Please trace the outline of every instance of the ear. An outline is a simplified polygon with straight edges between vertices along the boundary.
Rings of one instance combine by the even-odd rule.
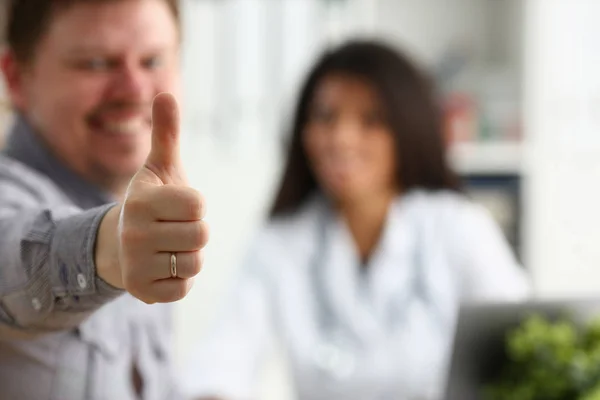
[[[23,70],[24,68],[22,64],[18,62],[13,52],[9,50],[4,50],[0,56],[0,67],[4,80],[4,82],[8,97],[13,107],[17,109],[25,109],[25,99],[23,83]]]

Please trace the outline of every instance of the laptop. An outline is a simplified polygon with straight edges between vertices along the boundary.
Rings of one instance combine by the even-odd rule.
[[[595,299],[559,300],[534,300],[523,303],[514,303],[467,305],[462,306],[458,318],[444,400],[477,400],[482,399],[482,387],[485,382],[489,382],[490,378],[496,374],[506,360],[504,349],[507,331],[518,326],[523,320],[532,314],[539,314],[552,319],[566,314],[574,318],[576,323],[583,323],[600,316],[600,298]]]

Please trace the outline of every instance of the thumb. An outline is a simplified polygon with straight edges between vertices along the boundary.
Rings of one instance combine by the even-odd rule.
[[[151,170],[165,183],[173,183],[177,178],[180,161],[180,133],[179,110],[177,102],[174,96],[169,93],[160,93],[154,99],[152,106],[152,137],[151,150],[146,162],[146,166]]]

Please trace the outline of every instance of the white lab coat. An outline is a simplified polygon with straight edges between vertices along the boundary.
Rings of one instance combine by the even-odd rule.
[[[484,209],[453,193],[416,191],[396,199],[390,210],[381,240],[366,269],[359,268],[359,257],[348,230],[339,218],[326,219],[328,209],[323,198],[315,197],[294,216],[270,222],[258,236],[243,268],[243,275],[233,291],[231,300],[212,334],[200,342],[184,375],[184,387],[191,396],[216,395],[229,400],[255,399],[259,373],[265,349],[277,339],[283,343],[289,359],[298,400],[436,399],[443,390],[459,302],[467,300],[521,300],[529,294],[529,285],[523,270],[516,262],[501,232]]]

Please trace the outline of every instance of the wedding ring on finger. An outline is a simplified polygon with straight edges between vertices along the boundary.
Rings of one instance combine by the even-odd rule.
[[[171,253],[170,260],[170,274],[172,278],[176,278],[177,276],[177,258],[175,253]]]

